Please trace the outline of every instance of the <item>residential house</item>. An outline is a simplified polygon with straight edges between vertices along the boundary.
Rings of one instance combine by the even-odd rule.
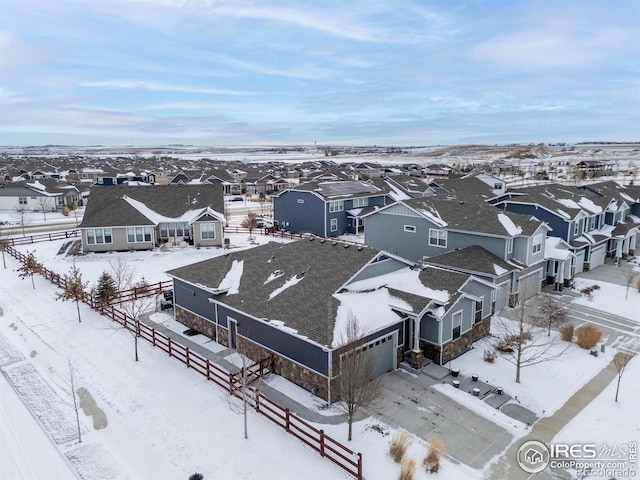
[[[400,259],[375,249],[312,237],[287,244],[269,243],[252,249],[234,252],[166,272],[173,278],[175,315],[177,321],[247,355],[258,350],[264,355],[274,354],[274,372],[331,402],[339,398],[341,356],[355,347],[344,342],[344,327],[349,318],[356,318],[364,335],[357,348],[370,350],[375,359],[375,376],[394,369],[405,357],[420,369],[424,355],[441,365],[469,348],[472,342],[488,333],[492,307],[493,286],[479,278],[432,267],[417,268]]]
[[[221,186],[208,184],[196,185],[130,186],[113,186],[93,187],[80,228],[82,235],[83,252],[100,252],[116,250],[147,250],[164,243],[176,245],[218,246],[223,245],[224,233],[224,206]]]
[[[528,297],[540,292],[544,276],[545,261],[544,249],[548,226],[530,215],[515,215],[509,212],[503,212],[483,202],[451,199],[438,197],[425,197],[400,201],[371,212],[365,215],[365,243],[369,246],[387,251],[414,262],[419,262],[434,256],[471,246],[480,246],[500,260],[514,264],[518,269],[510,271],[509,278],[501,279],[504,285],[500,285],[509,294],[524,294]],[[532,286],[524,291],[519,288],[523,281],[531,282]]]
[[[324,237],[331,237],[341,235],[345,233],[359,233],[364,229],[361,216],[367,212],[391,203],[390,188],[383,180],[365,182],[353,180],[341,181],[327,181],[309,182],[283,191],[273,198],[274,218],[280,228],[293,232],[310,233]]]
[[[44,211],[46,212],[62,210],[65,206],[74,207],[81,204],[79,192],[78,188],[65,182],[61,182],[54,179],[41,179],[32,181],[26,180],[0,184],[0,210],[7,210]]]

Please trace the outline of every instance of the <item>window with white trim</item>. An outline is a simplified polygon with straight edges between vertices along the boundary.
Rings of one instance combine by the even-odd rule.
[[[22,205],[26,205],[28,201],[27,197],[21,197],[23,196],[19,197],[19,204]]]
[[[416,231],[416,226],[412,225],[404,225],[404,231],[406,232],[415,233]]]
[[[330,227],[330,231],[334,232],[338,230],[338,219],[334,218],[335,219],[331,219]]]
[[[204,223],[200,224],[200,235],[202,240],[210,239],[215,239],[215,224],[211,223]]]
[[[127,239],[128,243],[137,243],[150,242],[152,238],[152,227],[143,227],[127,227]]]
[[[590,230],[591,230],[595,229],[596,219],[595,215],[594,217],[591,217],[590,222]]]
[[[86,229],[86,234],[87,244],[91,245],[98,244],[112,244],[112,228],[94,228],[92,229]]]
[[[429,229],[429,245],[441,247],[446,247],[447,243],[447,232],[443,230],[435,229]]]
[[[499,183],[495,183],[494,185],[494,189],[501,189],[503,188],[503,184]]]
[[[507,238],[507,253],[510,254],[513,252],[513,245],[514,241],[513,238]]]
[[[576,220],[574,224],[574,235],[578,235],[579,234],[580,222],[579,220]]]
[[[461,333],[461,328],[463,311],[462,310],[453,314],[452,319],[452,339],[454,340],[460,337]]]
[[[329,211],[330,213],[342,211],[344,210],[344,201],[340,200],[338,201],[333,201],[329,202]]]
[[[542,235],[537,235],[533,237],[532,248],[532,254],[536,254],[540,252],[542,249]]]
[[[368,197],[364,197],[366,198],[357,198],[353,199],[353,208],[357,208],[364,207],[368,206]]]
[[[479,323],[482,319],[483,301],[482,299],[480,300],[475,302],[475,306],[474,323]]]

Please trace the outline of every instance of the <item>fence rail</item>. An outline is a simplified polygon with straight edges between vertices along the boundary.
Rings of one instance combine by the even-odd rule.
[[[85,295],[83,302],[93,309],[124,327],[131,332],[203,376],[236,397],[241,398],[242,392],[238,385],[241,380],[236,373],[228,372],[204,357],[159,331],[148,325],[136,320],[117,308],[114,304],[106,304],[89,295]],[[362,454],[355,452],[296,415],[267,397],[252,387],[247,387],[249,403],[255,411],[279,426],[357,479],[362,480]],[[258,377],[272,371],[274,358],[265,358],[247,367],[248,377],[254,380]],[[42,266],[37,272],[59,287],[65,288],[66,282],[64,277]],[[171,281],[162,281],[154,284],[143,292],[137,292],[137,298],[163,292]],[[6,251],[22,263],[26,262],[27,256],[10,246],[6,246]]]
[[[20,237],[6,238],[2,240],[8,246],[16,246],[58,240],[79,237],[80,233],[79,229],[60,232],[55,232],[44,234]]]

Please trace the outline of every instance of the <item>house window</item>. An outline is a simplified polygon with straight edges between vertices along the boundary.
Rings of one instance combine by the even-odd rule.
[[[510,254],[513,252],[513,238],[507,238],[507,253]]]
[[[98,244],[112,244],[112,228],[94,228],[92,229],[87,229],[86,234],[87,244],[91,245]]]
[[[27,197],[19,197],[19,204],[22,205],[26,205],[28,201]]]
[[[127,227],[127,237],[128,243],[135,243],[150,242],[152,235],[152,227]]]
[[[56,200],[57,205],[60,206],[64,205],[64,197],[57,197]]]
[[[365,207],[368,206],[368,198],[366,197],[364,198],[357,198],[353,199],[353,208]]]
[[[483,304],[483,300],[480,300],[475,302],[475,309],[474,322],[477,323],[481,321],[482,319]]]
[[[590,222],[590,230],[591,230],[595,229],[596,219],[595,215],[594,217],[591,217]]]
[[[412,225],[404,225],[404,231],[406,232],[415,233],[416,231],[416,226]]]
[[[447,232],[443,230],[433,229],[429,229],[429,245],[437,246],[442,247],[446,247],[447,241]]]
[[[576,237],[579,233],[580,222],[578,219],[574,224],[574,235],[576,235]]]
[[[297,199],[297,203],[302,204],[304,204],[304,199]]]
[[[211,223],[204,223],[206,224],[201,224],[200,228],[201,238],[202,240],[209,239],[215,239],[215,224]]]
[[[459,312],[454,313],[452,317],[452,339],[454,340],[460,337],[461,333],[462,316],[463,312],[461,311],[457,311]]]
[[[534,254],[539,253],[542,249],[542,235],[537,235],[533,237],[532,254]]]
[[[493,188],[496,189],[501,189],[503,188],[501,183],[495,183]]]
[[[342,211],[344,210],[344,203],[341,199],[340,201],[333,201],[329,202],[329,211],[330,213]]]
[[[338,230],[338,219],[334,219],[331,219],[330,229],[333,233],[334,232]]]

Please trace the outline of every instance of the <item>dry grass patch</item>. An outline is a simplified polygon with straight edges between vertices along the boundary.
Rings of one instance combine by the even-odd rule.
[[[593,325],[584,325],[580,327],[575,330],[576,340],[577,345],[585,349],[590,349],[597,345],[597,343],[601,340],[602,336],[602,331],[598,328]]]
[[[560,329],[561,338],[563,341],[572,342],[574,334],[575,327],[571,324],[566,325]]]
[[[416,468],[416,463],[414,459],[405,457],[401,460],[400,467],[400,472],[398,480],[413,480]]]
[[[440,459],[444,452],[444,444],[442,440],[437,437],[433,437],[428,440],[428,444],[426,452],[422,462],[427,472],[432,473],[438,473],[440,466]]]
[[[408,434],[404,432],[400,432],[395,435],[390,442],[389,451],[390,456],[394,459],[395,462],[400,463],[404,457],[404,456],[412,441]]]

